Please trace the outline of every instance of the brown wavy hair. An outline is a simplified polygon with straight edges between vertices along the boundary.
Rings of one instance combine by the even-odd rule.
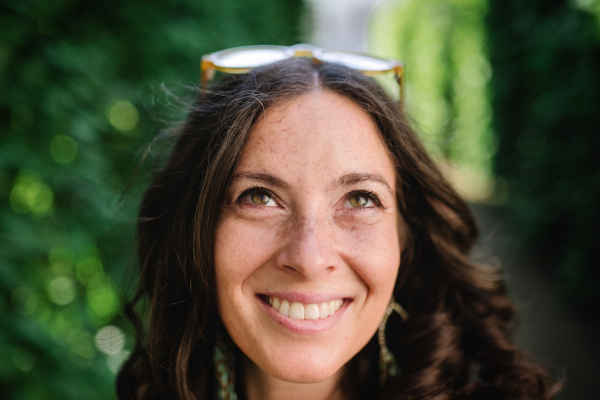
[[[497,269],[471,262],[469,254],[478,235],[477,225],[467,205],[456,193],[426,153],[403,112],[373,80],[340,65],[295,58],[257,69],[248,74],[225,76],[208,92],[199,91],[198,101],[190,108],[186,123],[171,137],[176,141],[167,162],[155,176],[142,201],[137,228],[137,252],[139,257],[140,277],[137,291],[124,309],[140,333],[135,348],[118,375],[117,390],[119,399],[214,399],[216,389],[212,357],[216,332],[223,329],[216,307],[213,256],[214,234],[225,192],[252,128],[268,107],[320,88],[344,96],[359,105],[376,123],[393,157],[397,172],[397,205],[405,223],[408,235],[394,291],[395,298],[411,316],[405,323],[398,317],[390,318],[386,332],[388,346],[396,357],[402,372],[381,387],[378,380],[378,345],[374,337],[347,365],[340,385],[349,398],[413,399],[551,399],[558,389],[541,368],[531,361],[510,341],[510,330],[515,310],[507,295],[503,277]],[[243,379],[238,378],[238,391],[243,394]]]

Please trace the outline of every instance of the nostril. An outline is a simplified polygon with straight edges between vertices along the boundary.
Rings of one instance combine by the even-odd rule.
[[[287,265],[283,265],[283,269],[291,272],[294,271],[292,272],[297,272],[295,268],[292,267]]]
[[[293,276],[301,277],[303,276],[302,272],[292,266],[283,264],[281,267],[282,270],[292,275]]]

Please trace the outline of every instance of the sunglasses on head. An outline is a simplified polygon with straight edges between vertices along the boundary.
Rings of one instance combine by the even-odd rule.
[[[330,62],[340,64],[358,71],[367,76],[373,76],[393,72],[399,86],[400,102],[403,102],[403,89],[404,66],[402,62],[379,58],[356,52],[328,50],[305,44],[299,44],[291,46],[281,46],[267,45],[245,46],[232,48],[205,55],[202,58],[200,67],[201,71],[201,84],[204,89],[217,71],[232,74],[248,73],[254,68],[294,57],[303,57],[310,58],[317,62]]]

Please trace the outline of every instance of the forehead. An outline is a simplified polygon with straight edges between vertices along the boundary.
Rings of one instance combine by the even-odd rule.
[[[306,175],[323,176],[339,175],[350,172],[363,172],[374,173],[384,176],[393,189],[395,173],[391,156],[374,121],[363,109],[351,100],[329,91],[314,91],[285,102],[268,108],[261,119],[253,128],[238,165],[238,171],[246,168],[262,170],[268,173],[289,173],[298,177]]]

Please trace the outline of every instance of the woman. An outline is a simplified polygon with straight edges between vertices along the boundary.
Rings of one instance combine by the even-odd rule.
[[[425,152],[400,109],[373,80],[346,66],[296,57],[257,68],[244,75],[224,75],[211,91],[201,94],[180,131],[168,162],[155,178],[143,199],[138,226],[138,248],[141,271],[139,288],[127,311],[141,333],[136,348],[118,376],[119,399],[203,399],[226,398],[273,399],[550,399],[556,391],[542,370],[530,361],[511,343],[508,332],[514,313],[498,270],[471,262],[467,256],[477,236],[477,226],[466,204],[458,197]],[[134,308],[145,305],[148,313],[138,320]]]

